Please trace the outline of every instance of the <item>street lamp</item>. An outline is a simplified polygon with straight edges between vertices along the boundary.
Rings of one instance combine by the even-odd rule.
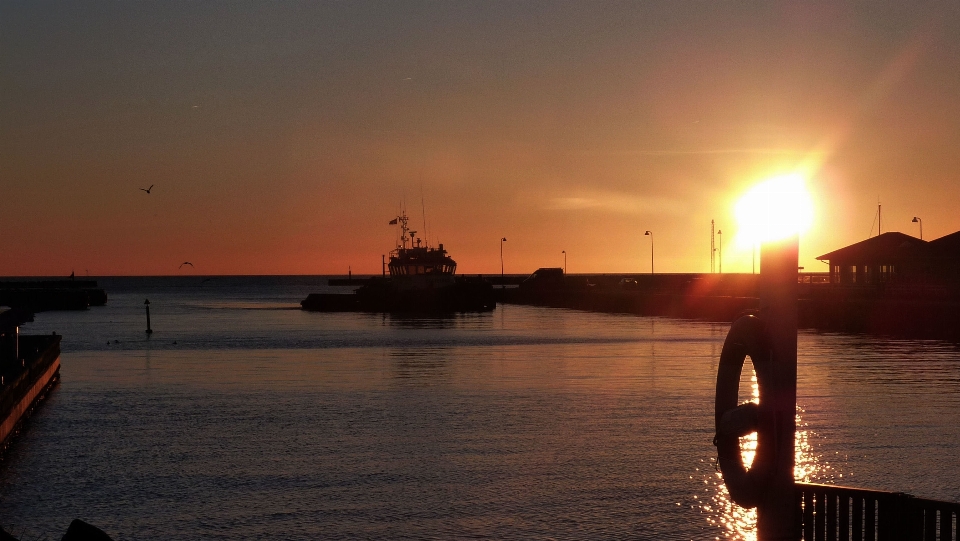
[[[719,259],[719,273],[722,274],[722,230],[718,230],[717,233],[718,237]]]
[[[646,236],[650,236],[651,242],[651,274],[654,274],[654,252],[653,235],[651,231],[647,230],[644,234]]]
[[[501,273],[501,285],[503,286],[504,273],[503,254],[503,243],[507,241],[506,237],[502,237],[500,243],[500,251]]]
[[[913,217],[912,222],[913,223],[919,223],[920,229],[920,240],[923,240],[922,227],[922,220],[918,217]]]
[[[567,257],[566,252],[564,249],[562,252],[564,259],[563,272],[564,276],[566,274],[567,262]]]

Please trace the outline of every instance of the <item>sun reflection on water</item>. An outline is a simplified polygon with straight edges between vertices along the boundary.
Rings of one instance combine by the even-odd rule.
[[[716,457],[702,460],[696,471],[702,477],[703,487],[702,496],[695,494],[693,508],[698,508],[714,531],[716,540],[749,541],[757,541],[756,523],[757,519],[757,509],[745,509],[732,502],[717,465]],[[819,451],[821,436],[808,428],[808,424],[803,421],[804,408],[798,405],[796,414],[795,459],[794,479],[799,482],[808,482],[831,483],[836,479],[844,477],[841,465],[829,461]],[[755,456],[757,444],[757,433],[740,438],[741,453],[745,464],[749,467]],[[751,381],[753,400],[758,402],[759,394],[755,376]]]

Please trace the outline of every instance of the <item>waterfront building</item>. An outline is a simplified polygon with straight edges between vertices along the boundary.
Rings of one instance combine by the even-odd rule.
[[[907,279],[917,271],[916,266],[918,255],[927,242],[899,232],[888,232],[845,247],[820,256],[816,259],[829,262],[831,283],[846,285],[862,285],[901,281]]]
[[[822,255],[816,259],[830,263],[830,283],[849,286],[877,286],[890,284],[945,287],[960,289],[960,231],[931,241],[926,241],[898,232],[888,232]]]

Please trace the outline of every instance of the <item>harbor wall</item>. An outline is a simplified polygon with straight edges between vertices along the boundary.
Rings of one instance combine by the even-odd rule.
[[[618,313],[724,322],[731,322],[741,314],[759,309],[756,275],[677,274],[634,278],[629,275],[566,275],[561,282],[539,283],[524,282],[518,287],[494,288],[500,302]],[[908,285],[866,286],[848,286],[805,280],[801,274],[799,286],[798,320],[801,328],[830,332],[860,333],[910,338],[960,340],[960,292],[948,289]]]
[[[60,335],[51,335],[47,336],[20,336],[21,359],[13,359],[21,365],[12,364],[9,359],[1,368],[3,376],[3,383],[0,387],[0,450],[7,447],[10,437],[18,432],[22,423],[32,410],[59,380],[60,360]]]
[[[107,301],[107,294],[105,290],[97,287],[97,282],[92,280],[17,280],[10,279],[0,281],[0,305],[10,306],[33,312],[37,312],[53,310],[84,310],[91,306],[104,306]]]

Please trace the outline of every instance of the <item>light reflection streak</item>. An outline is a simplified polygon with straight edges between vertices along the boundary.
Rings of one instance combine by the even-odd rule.
[[[703,495],[694,495],[695,502],[691,507],[699,509],[715,534],[714,539],[718,540],[745,541],[757,541],[756,523],[757,519],[757,509],[745,509],[733,503],[717,467],[716,457],[712,457],[707,460],[701,460],[701,465],[696,469],[703,482]],[[796,414],[795,463],[794,477],[799,482],[810,482],[831,483],[834,479],[843,477],[840,466],[831,463],[814,447],[821,447],[817,441],[823,438],[808,428],[802,417],[805,412],[804,408],[798,405]],[[757,433],[740,438],[741,453],[745,464],[749,467],[755,456],[757,444]],[[753,402],[759,401],[759,389],[755,377],[751,377]]]

